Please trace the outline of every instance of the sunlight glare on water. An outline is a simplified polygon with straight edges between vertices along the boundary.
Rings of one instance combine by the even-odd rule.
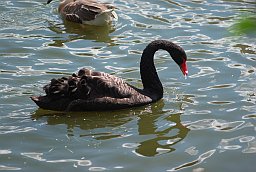
[[[103,0],[115,5],[119,19],[115,26],[103,27],[83,26],[62,20],[57,12],[58,0],[46,6],[46,0],[0,0],[0,7],[0,121],[0,170],[39,171],[128,171],[150,172],[163,171],[255,171],[256,140],[255,135],[256,103],[256,35],[233,35],[228,29],[243,15],[255,14],[256,2],[249,0],[234,1],[230,0],[221,1],[205,0],[190,1],[178,0],[147,1],[139,0]],[[158,102],[141,107],[116,111],[69,113],[48,111],[39,108],[28,98],[33,95],[43,95],[43,86],[53,78],[70,75],[83,67],[116,75],[137,87],[142,87],[139,70],[139,64],[141,53],[148,43],[157,39],[165,39],[175,42],[185,49],[188,58],[187,62],[189,75],[184,78],[182,72],[165,51],[158,51],[155,56],[155,63],[164,88],[164,98]]]

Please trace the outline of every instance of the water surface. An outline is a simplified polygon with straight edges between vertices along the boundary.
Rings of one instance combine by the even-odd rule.
[[[242,15],[255,14],[256,2],[249,0],[235,1],[231,0],[219,1],[204,0],[186,1],[180,0],[176,1],[166,0],[157,1],[125,0],[105,1],[113,3],[118,9],[119,20],[115,27],[103,27],[99,28],[82,26],[63,21],[56,12],[58,1],[53,1],[49,6],[42,0],[1,0],[0,5],[0,121],[0,170],[39,171],[138,171],[142,172],[175,171],[254,171],[256,167],[255,163],[256,143],[255,135],[256,103],[256,82],[255,78],[256,62],[256,46],[255,35],[234,35],[228,30]],[[167,39],[179,44],[186,50],[188,58],[189,75],[186,80],[166,52],[160,51],[156,53],[155,60],[160,77],[165,89],[164,98],[159,102],[142,107],[110,112],[99,112],[65,113],[48,111],[40,109],[28,98],[33,95],[44,94],[42,88],[51,78],[71,74],[84,67],[113,74],[123,78],[128,82],[140,88],[139,62],[142,51],[149,42],[156,39]]]

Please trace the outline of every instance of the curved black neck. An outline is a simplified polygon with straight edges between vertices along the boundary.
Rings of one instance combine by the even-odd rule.
[[[160,49],[168,51],[173,58],[173,52],[174,54],[176,49],[177,51],[177,45],[171,42],[163,40],[158,40],[150,43],[144,50],[141,58],[140,67],[140,72],[143,85],[143,89],[144,93],[151,97],[154,101],[161,99],[163,96],[163,87],[161,82],[158,76],[154,63],[154,53]]]

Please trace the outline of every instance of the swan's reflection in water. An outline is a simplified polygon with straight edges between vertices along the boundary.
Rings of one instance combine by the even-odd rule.
[[[57,34],[59,34],[54,36],[52,42],[47,45],[50,46],[62,47],[65,43],[80,39],[89,40],[94,40],[98,42],[102,42],[109,43],[112,41],[110,36],[108,35],[111,33],[115,31],[115,30],[114,26],[107,26],[109,25],[98,27],[100,26],[95,26],[85,25],[64,21],[64,23],[58,24],[49,22],[49,29]]]
[[[171,152],[175,150],[172,146],[183,140],[189,132],[189,129],[182,125],[180,118],[181,113],[173,113],[168,110],[163,110],[164,104],[162,100],[156,104],[158,105],[152,104],[151,109],[139,116],[138,123],[138,129],[139,135],[143,136],[147,135],[151,137],[151,138],[140,142],[139,145],[135,151],[138,154],[144,156],[153,156]]]
[[[158,102],[147,106],[131,109],[116,111],[97,112],[65,113],[56,112],[39,109],[32,115],[32,119],[37,120],[44,120],[40,118],[46,118],[48,125],[56,125],[65,124],[67,127],[67,133],[70,137],[76,135],[73,131],[77,128],[81,129],[79,137],[88,137],[102,141],[116,138],[128,140],[125,137],[129,137],[129,141],[134,142],[130,144],[136,145],[133,152],[138,155],[150,157],[171,152],[175,150],[172,146],[183,140],[190,130],[181,124],[180,113],[170,113],[170,111],[163,110],[164,104],[162,100]],[[121,145],[124,142],[119,140]],[[136,140],[132,138],[136,136]],[[118,140],[112,140],[115,142]]]

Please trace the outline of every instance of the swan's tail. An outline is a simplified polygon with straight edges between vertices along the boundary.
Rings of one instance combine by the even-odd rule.
[[[68,105],[70,100],[67,98],[55,100],[53,100],[46,96],[30,96],[31,100],[35,102],[40,108],[51,110],[62,111],[66,110],[66,109]]]

